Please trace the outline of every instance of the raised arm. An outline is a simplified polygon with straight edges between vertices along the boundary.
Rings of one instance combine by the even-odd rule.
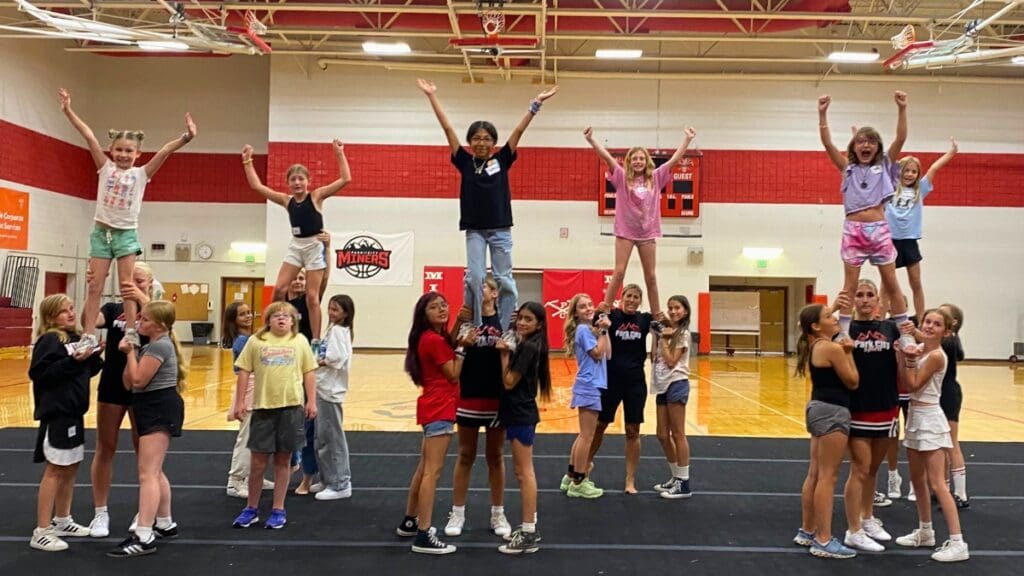
[[[251,189],[257,192],[267,200],[271,201],[280,205],[286,207],[289,199],[288,195],[273,190],[266,186],[261,182],[253,164],[253,148],[248,144],[243,148],[242,155],[242,162],[248,183]]]
[[[517,149],[519,141],[535,115],[539,112],[544,102],[558,92],[558,87],[557,85],[541,93],[531,101],[530,106],[527,112],[510,135],[506,145],[513,151]]]
[[[147,178],[152,178],[170,155],[190,142],[196,135],[196,126],[189,113],[185,113],[185,120],[186,128],[182,135],[167,143],[156,153],[144,167],[146,172]]]
[[[417,79],[418,88],[426,94],[437,119],[445,133],[449,146],[451,154],[454,155],[461,146],[457,133],[455,132],[436,95],[436,85],[424,79]]]
[[[339,169],[340,175],[338,179],[327,185],[314,190],[313,195],[315,201],[321,202],[339,191],[351,182],[351,175],[349,165],[344,150],[344,145],[340,140],[336,139],[332,143],[332,147],[337,160],[339,164]]]
[[[324,271],[318,293],[319,300],[323,302],[328,285],[332,267],[331,244],[331,236],[329,231],[322,231],[317,237],[323,244],[324,248],[325,258],[327,265]]]
[[[593,129],[589,126],[582,131],[585,138],[598,155],[606,164],[610,170],[614,171],[618,164],[614,158],[601,143],[596,140],[593,136]]]
[[[99,143],[90,127],[81,120],[73,110],[71,106],[71,97],[68,91],[63,88],[59,88],[59,94],[61,105],[61,109],[72,125],[80,134],[86,142],[97,169],[101,167],[108,161],[108,157]]]
[[[951,145],[950,149],[930,166],[925,176],[929,182],[933,183],[935,174],[951,160],[958,153],[958,146],[956,141],[954,138],[950,138]]]
[[[693,139],[697,136],[694,127],[687,127],[684,131],[684,139],[679,147],[665,164],[670,167],[674,166],[681,160]]]
[[[827,111],[831,102],[831,97],[828,95],[821,95],[818,100],[819,134],[821,142],[834,165],[841,171],[847,167],[848,159],[837,149],[832,141],[828,124],[827,115]]]
[[[894,98],[898,108],[898,115],[896,135],[889,148],[888,155],[891,161],[896,162],[906,140],[908,130],[906,110],[907,106],[907,94],[902,91],[895,91]]]

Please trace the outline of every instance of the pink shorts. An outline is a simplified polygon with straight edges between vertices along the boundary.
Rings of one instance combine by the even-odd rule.
[[[849,265],[859,267],[868,261],[877,266],[895,263],[897,253],[892,241],[889,226],[885,220],[874,222],[859,222],[847,220],[844,221],[841,251],[842,260]]]

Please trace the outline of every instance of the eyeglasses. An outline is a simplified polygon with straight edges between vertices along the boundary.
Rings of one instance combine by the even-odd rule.
[[[474,144],[479,143],[486,143],[493,142],[492,138],[488,136],[480,137],[476,137],[471,138],[470,142]]]
[[[271,319],[281,319],[286,318],[291,319],[292,317],[291,313],[285,312],[279,312],[271,315]]]

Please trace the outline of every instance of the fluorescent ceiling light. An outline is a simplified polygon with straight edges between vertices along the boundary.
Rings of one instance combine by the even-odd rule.
[[[190,47],[187,43],[174,40],[158,41],[150,41],[140,40],[136,43],[140,49],[147,51],[188,51]]]
[[[595,51],[595,56],[600,59],[637,59],[641,57],[644,52],[640,49],[599,49]]]
[[[779,257],[783,252],[782,248],[747,247],[746,247],[743,247],[742,252],[744,257],[755,260],[772,260]]]
[[[368,41],[362,44],[363,51],[370,54],[385,55],[394,55],[407,54],[411,53],[411,49],[408,44],[403,42],[387,43]]]
[[[828,60],[833,62],[852,63],[869,63],[877,61],[880,57],[879,53],[874,51],[870,52],[849,52],[843,51],[841,52],[833,52],[828,56]]]
[[[243,242],[237,241],[235,242],[231,242],[230,246],[233,251],[243,254],[261,254],[265,253],[266,247],[266,243],[254,242]]]
[[[1011,59],[1011,63],[1018,65],[1024,65],[1024,56],[1015,56]]]

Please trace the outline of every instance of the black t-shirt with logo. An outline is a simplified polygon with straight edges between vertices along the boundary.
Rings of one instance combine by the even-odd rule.
[[[460,230],[482,230],[508,228],[513,225],[508,171],[517,158],[516,152],[506,144],[485,161],[480,161],[461,147],[451,156],[451,161],[461,174],[460,197]]]
[[[126,321],[123,303],[115,303],[111,302],[101,306],[100,313],[103,317],[103,326],[107,331],[104,367],[100,379],[100,386],[110,391],[124,390],[123,379],[123,373],[127,363],[127,356],[119,350],[118,346],[123,338]],[[146,345],[149,341],[148,337],[139,335],[141,345]],[[126,403],[130,403],[131,391],[125,391]]]
[[[460,397],[465,398],[498,398],[503,387],[500,354],[495,345],[501,337],[502,332],[499,317],[495,315],[482,317],[482,324],[478,327],[479,335],[474,345],[467,348],[460,376]]]
[[[648,355],[647,339],[652,319],[651,314],[638,312],[633,314],[628,314],[620,309],[613,309],[609,315],[610,324],[609,331],[611,342],[612,355],[607,364],[609,385],[623,383],[644,382],[644,364]]]
[[[532,337],[519,345],[510,360],[509,369],[520,374],[521,378],[514,388],[502,392],[499,403],[499,419],[503,425],[534,425],[540,422],[539,411],[536,399],[539,390],[540,338],[545,338],[546,334],[540,334]]]
[[[894,320],[852,321],[850,328],[850,335],[854,342],[853,358],[859,374],[859,387],[852,392],[850,408],[851,412],[871,412],[888,410],[898,405],[897,370],[896,352],[893,343],[900,338],[900,332]]]
[[[305,336],[308,340],[312,341],[312,333],[308,308],[306,301],[306,293],[301,293],[293,299],[287,301],[297,310],[299,317],[298,331]],[[270,322],[269,317],[264,322]]]

